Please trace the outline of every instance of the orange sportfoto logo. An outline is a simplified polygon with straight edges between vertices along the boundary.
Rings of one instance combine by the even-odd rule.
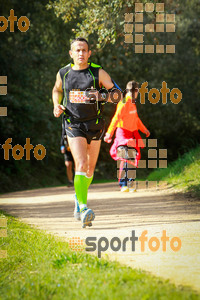
[[[16,20],[18,29],[19,30],[22,32],[26,32],[29,29],[30,25],[30,21],[26,16],[22,16],[18,19],[17,20],[17,16],[14,15],[14,11],[12,8],[10,11],[10,17],[9,15],[8,20],[3,16],[0,16],[0,28],[0,32],[5,32],[7,30],[8,26],[8,22],[10,23],[10,32],[14,32],[14,28],[15,22]],[[1,24],[2,22],[3,24],[2,26]]]

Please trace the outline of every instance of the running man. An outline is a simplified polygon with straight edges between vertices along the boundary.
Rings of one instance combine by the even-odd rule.
[[[79,91],[82,93],[89,88],[94,88],[98,91],[103,87],[107,89],[109,93],[115,85],[108,74],[98,65],[88,62],[91,55],[91,51],[87,40],[79,37],[72,41],[69,53],[73,60],[73,64],[69,64],[61,69],[57,74],[55,85],[53,89],[52,95],[54,107],[54,116],[59,117],[64,111],[65,129],[69,144],[75,164],[75,169],[74,186],[76,194],[75,197],[75,208],[74,215],[76,219],[81,219],[82,227],[91,226],[95,216],[94,212],[87,207],[87,197],[88,189],[92,181],[94,172],[100,149],[101,142],[105,129],[104,130],[105,125],[104,121],[101,117],[102,109],[102,102],[97,101],[94,103],[72,103],[71,99],[75,92]],[[63,101],[63,105],[59,104]]]

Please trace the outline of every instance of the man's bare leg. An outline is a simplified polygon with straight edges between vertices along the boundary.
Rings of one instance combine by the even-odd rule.
[[[75,138],[68,137],[69,146],[74,159],[75,165],[75,172],[74,185],[77,197],[80,205],[84,204],[83,208],[86,207],[87,203],[87,190],[92,180],[94,171],[98,157],[100,149],[101,141],[93,141],[92,140],[90,144],[87,144],[87,140],[85,138],[81,137],[73,137]]]
[[[92,141],[91,144],[88,145],[87,154],[87,164],[88,166],[86,176],[88,180],[87,181],[87,187],[89,188],[90,185],[93,179],[94,172],[95,168],[99,153],[101,144],[101,141]]]
[[[68,141],[75,164],[75,169],[74,186],[76,194],[80,207],[80,209],[85,209],[87,206],[87,185],[86,181],[87,163],[87,142],[86,138],[80,137],[68,137]]]
[[[91,141],[87,148],[87,176],[90,177],[93,175],[97,161],[99,155],[101,143],[101,140],[96,140],[98,141]]]
[[[74,159],[75,167],[75,172],[87,172],[87,142],[86,138],[82,137],[71,137],[67,136],[68,140],[69,146],[71,150],[72,155]]]
[[[95,216],[92,210],[87,209],[87,196],[88,188],[93,178],[93,175],[97,160],[99,153],[101,141],[92,141],[90,145],[88,145],[86,139],[82,137],[73,137],[75,138],[68,137],[69,146],[75,162],[75,170],[74,185],[81,213],[81,219],[84,228],[86,225],[90,226],[92,225],[91,221],[93,220]],[[74,215],[78,220],[77,213],[74,213]],[[76,206],[75,209],[76,211]]]

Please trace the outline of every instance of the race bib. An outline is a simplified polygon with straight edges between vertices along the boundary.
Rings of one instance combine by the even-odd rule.
[[[74,90],[70,91],[69,95],[69,99],[71,103],[85,103],[87,99],[86,92],[87,91],[75,91],[77,90],[73,91]]]

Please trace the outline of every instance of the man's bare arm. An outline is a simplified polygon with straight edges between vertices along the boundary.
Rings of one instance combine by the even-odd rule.
[[[55,117],[59,117],[63,112],[65,109],[66,108],[62,105],[59,104],[61,103],[63,96],[62,81],[60,75],[58,71],[56,78],[56,81],[54,87],[52,91],[52,97],[54,106],[54,110],[53,112]]]
[[[99,71],[99,81],[100,87],[104,86],[107,90],[111,89],[115,86],[114,85],[112,81],[111,78],[107,72],[105,70],[101,69]],[[113,102],[113,99],[109,98],[111,97],[109,96],[108,102]],[[121,99],[123,98],[121,94]]]

